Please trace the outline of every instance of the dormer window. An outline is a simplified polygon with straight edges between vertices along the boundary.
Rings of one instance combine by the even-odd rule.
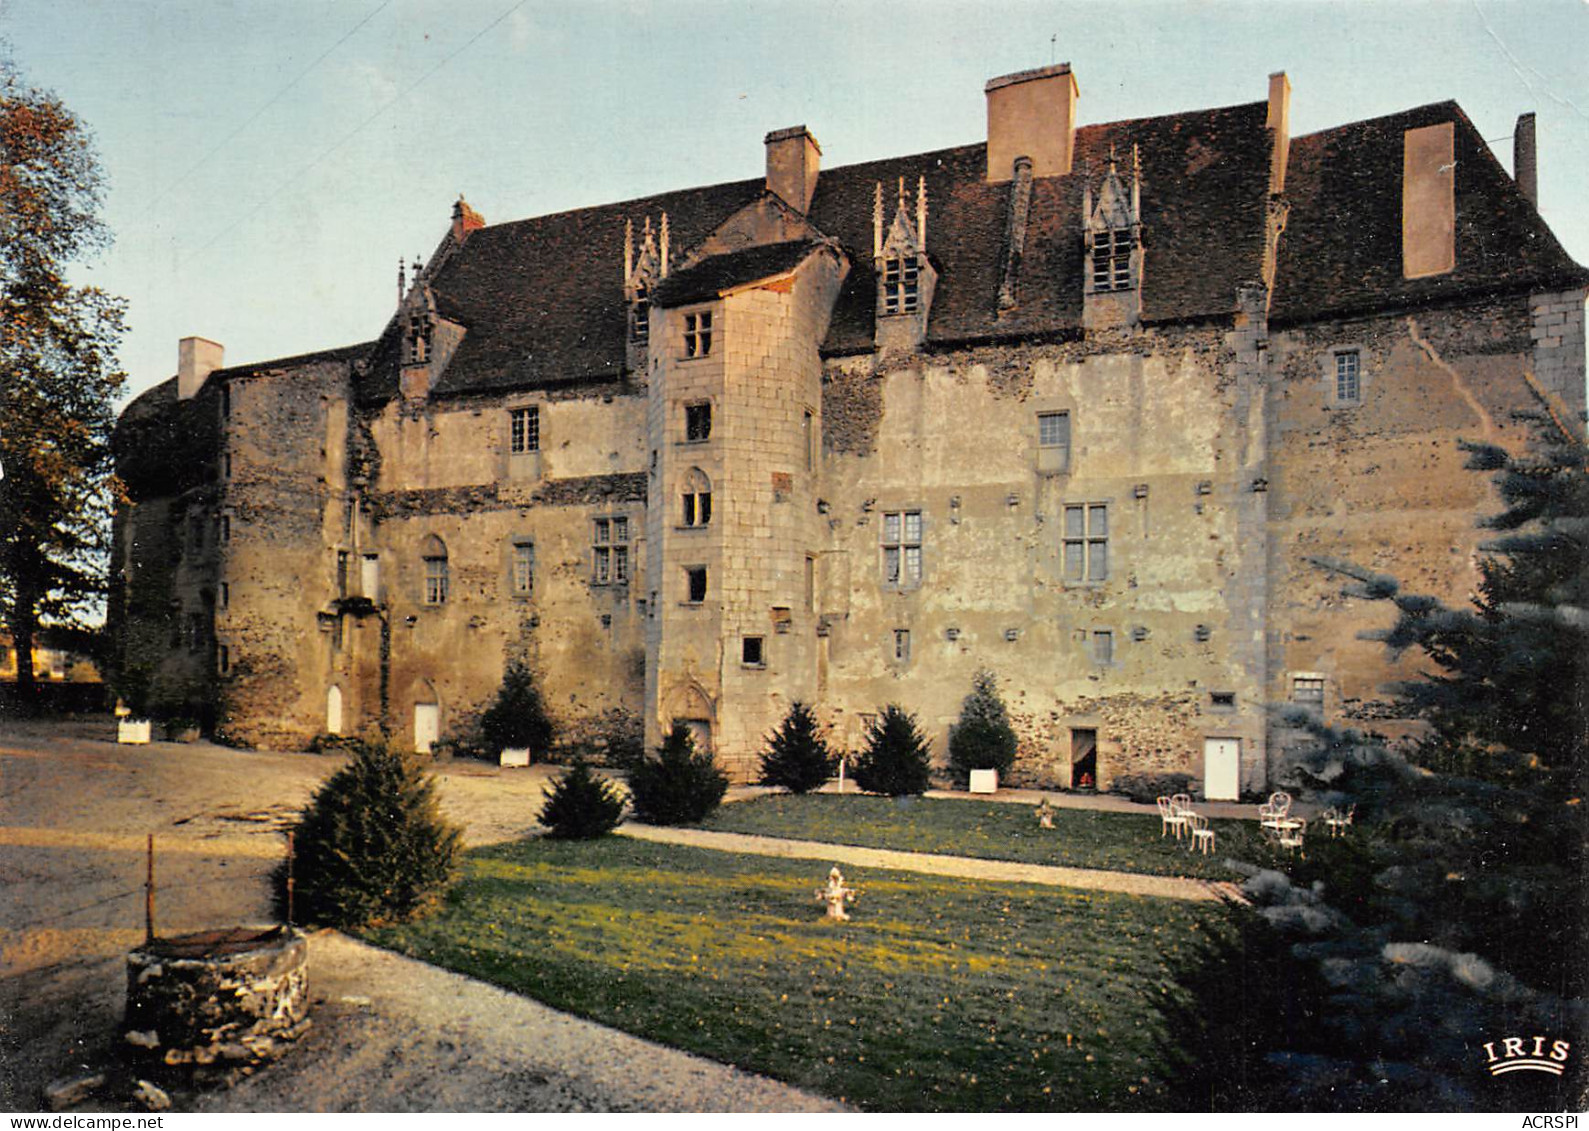
[[[643,282],[636,285],[632,311],[631,340],[641,344],[649,341],[649,313],[650,307],[648,287]]]
[[[919,285],[920,261],[918,255],[885,257],[883,273],[883,297],[884,313],[889,315],[915,312],[919,307]]]
[[[1133,284],[1131,269],[1131,256],[1134,246],[1131,230],[1123,228],[1095,232],[1092,253],[1092,279],[1094,292],[1109,292],[1129,289]]]
[[[697,358],[709,356],[712,350],[713,330],[713,320],[711,311],[700,311],[684,315],[684,357],[689,358]]]

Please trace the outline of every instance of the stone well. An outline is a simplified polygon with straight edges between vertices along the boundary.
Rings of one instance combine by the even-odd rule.
[[[133,1053],[148,1065],[190,1071],[195,1077],[234,1077],[279,1057],[308,1028],[307,939],[300,930],[279,926],[208,931],[151,941],[128,954],[128,984],[124,1036]]]

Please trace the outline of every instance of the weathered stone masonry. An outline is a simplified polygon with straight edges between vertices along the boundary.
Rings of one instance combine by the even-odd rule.
[[[803,126],[767,134],[765,177],[492,226],[461,201],[430,263],[402,267],[397,310],[376,341],[324,354],[226,370],[213,343],[189,339],[178,376],[129,407],[117,443],[134,501],[118,518],[116,619],[123,672],[143,676],[158,704],[213,705],[215,727],[252,745],[297,745],[324,731],[383,730],[421,749],[470,719],[516,659],[530,663],[573,740],[640,731],[651,744],[682,719],[737,777],[752,775],[762,739],[795,699],[813,702],[837,745],[854,749],[884,703],[910,708],[940,751],[975,671],[994,669],[1020,735],[1019,777],[1057,787],[1105,785],[1126,772],[1186,771],[1213,797],[1263,789],[1287,741],[1273,709],[1287,703],[1399,733],[1383,684],[1407,671],[1362,637],[1379,613],[1351,603],[1312,559],[1334,556],[1397,575],[1408,587],[1460,602],[1475,583],[1476,519],[1492,505],[1484,479],[1464,469],[1463,440],[1525,446],[1540,410],[1567,428],[1584,409],[1584,270],[1570,260],[1455,103],[1441,103],[1291,139],[1286,76],[1271,76],[1266,100],[1238,107],[1077,126],[1079,83],[1063,64],[988,84],[989,142],[821,172],[821,148]]]

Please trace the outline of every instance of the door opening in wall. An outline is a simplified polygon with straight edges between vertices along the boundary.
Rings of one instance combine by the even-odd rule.
[[[683,719],[682,721],[690,731],[696,752],[712,753],[712,730],[710,721],[703,719]]]
[[[439,703],[414,703],[414,748],[416,753],[431,754],[432,745],[439,737]]]
[[[1097,786],[1097,730],[1089,728],[1072,728],[1071,733],[1071,781],[1073,790],[1095,790]]]

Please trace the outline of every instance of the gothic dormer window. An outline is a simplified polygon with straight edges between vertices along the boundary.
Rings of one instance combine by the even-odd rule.
[[[1128,176],[1122,176],[1112,149],[1107,170],[1095,193],[1091,183],[1086,186],[1083,202],[1083,237],[1086,256],[1084,322],[1088,328],[1136,325],[1140,318],[1140,292],[1144,259],[1140,205],[1140,165],[1137,149],[1133,146]]]
[[[626,222],[624,261],[624,286],[628,312],[628,335],[630,368],[635,371],[644,370],[649,349],[651,297],[655,287],[668,274],[669,238],[668,214],[662,213],[658,233],[653,232],[651,218],[645,218],[638,250],[636,244],[633,221]]]
[[[923,340],[936,277],[926,252],[927,198],[924,178],[918,178],[914,202],[907,197],[904,177],[897,180],[897,201],[892,222],[885,227],[883,184],[877,183],[874,196],[874,264],[877,275],[877,344],[883,350],[916,349]]]

